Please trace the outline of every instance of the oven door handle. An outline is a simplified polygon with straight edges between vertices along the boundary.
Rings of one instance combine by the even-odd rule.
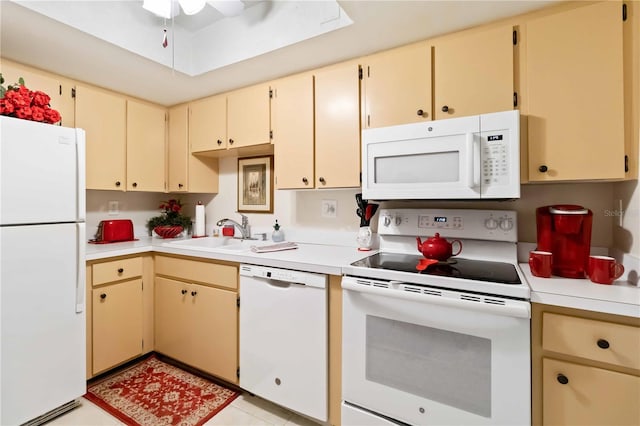
[[[530,303],[523,301],[508,300],[506,305],[502,305],[468,300],[444,296],[440,296],[374,287],[369,285],[358,284],[348,279],[342,279],[342,289],[379,296],[390,297],[422,303],[439,305],[454,308],[477,311],[504,316],[531,319]],[[390,285],[405,284],[404,282],[391,281]],[[453,291],[450,293],[457,293]]]

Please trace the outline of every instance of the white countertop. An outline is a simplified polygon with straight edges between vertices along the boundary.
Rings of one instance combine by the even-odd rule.
[[[86,261],[105,259],[111,257],[151,252],[164,253],[243,263],[336,275],[343,275],[343,267],[367,256],[375,252],[362,252],[353,247],[317,244],[298,243],[298,249],[264,253],[254,253],[249,250],[237,251],[212,250],[206,251],[166,245],[167,240],[155,237],[142,237],[137,241],[109,244],[87,244]],[[558,277],[540,278],[532,276],[528,263],[521,263],[519,266],[531,289],[531,302],[547,304],[640,318],[640,288],[625,282],[617,281],[610,285],[595,284],[587,279],[571,279]]]
[[[640,318],[640,287],[621,281],[616,281],[610,285],[596,284],[587,279],[572,279],[552,276],[551,278],[541,278],[533,276],[527,263],[520,263],[520,267],[531,289],[531,302],[574,308]]]
[[[148,252],[164,253],[205,258],[210,259],[275,267],[321,273],[333,275],[342,275],[342,267],[368,256],[374,252],[366,252],[358,251],[356,247],[351,247],[317,244],[298,243],[298,249],[264,253],[255,253],[249,250],[237,251],[214,250],[208,251],[192,249],[181,247],[171,247],[166,245],[167,240],[159,238],[142,237],[137,241],[108,244],[87,244],[86,261],[105,259],[117,256],[137,254]]]

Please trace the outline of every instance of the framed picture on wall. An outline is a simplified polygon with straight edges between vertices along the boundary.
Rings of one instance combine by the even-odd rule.
[[[273,213],[273,156],[267,156],[263,157],[238,158],[238,212],[263,213]]]

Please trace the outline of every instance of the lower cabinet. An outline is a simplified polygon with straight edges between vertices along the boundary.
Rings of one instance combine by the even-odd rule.
[[[152,350],[153,346],[153,336],[148,332],[152,325],[149,320],[152,316],[152,305],[148,302],[153,297],[152,286],[144,287],[144,281],[152,272],[152,256],[132,256],[94,262],[87,264],[87,377],[90,378]]]
[[[237,293],[238,269],[237,265],[220,263],[211,261],[164,256],[156,256],[155,299],[155,347],[156,351],[231,383],[238,384],[238,297]]]
[[[532,367],[533,425],[640,425],[640,356],[640,319],[538,304],[533,304],[532,321]]]

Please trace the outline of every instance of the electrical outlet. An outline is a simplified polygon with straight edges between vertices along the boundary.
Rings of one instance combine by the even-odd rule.
[[[337,201],[335,200],[322,200],[321,205],[321,216],[325,218],[336,218],[337,216]]]
[[[117,201],[109,201],[108,204],[108,214],[111,215],[118,215],[119,213],[119,202]]]

